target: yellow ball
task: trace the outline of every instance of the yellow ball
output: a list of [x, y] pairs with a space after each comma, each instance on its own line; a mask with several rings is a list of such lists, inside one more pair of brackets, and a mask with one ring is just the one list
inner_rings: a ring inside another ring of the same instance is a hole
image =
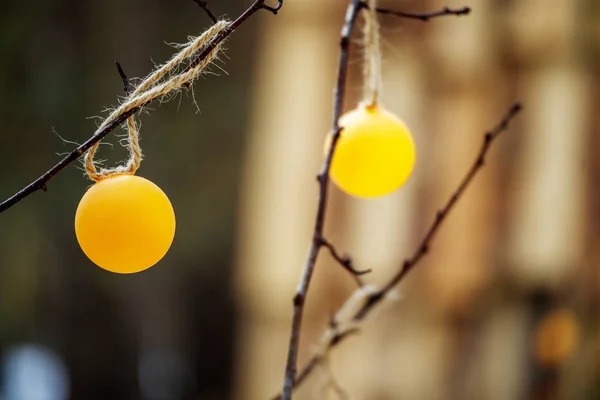
[[171, 203], [163, 191], [149, 180], [133, 175], [118, 175], [98, 181], [85, 193], [78, 206], [75, 218], [75, 230], [78, 241], [83, 251], [91, 261], [102, 268], [112, 272], [125, 274], [139, 272], [156, 264], [167, 252], [173, 240], [175, 232], [175, 215]]
[[555, 367], [559, 366], [567, 360], [575, 351], [580, 341], [580, 325], [576, 317], [573, 312], [567, 309], [558, 309], [545, 316], [539, 323], [534, 334], [534, 349], [536, 357], [539, 363], [545, 366], [551, 367]]
[[[391, 193], [404, 184], [412, 173], [415, 162], [415, 146], [410, 132], [402, 120], [379, 106], [368, 106], [364, 104], [342, 116], [339, 122], [342, 129], [334, 154], [330, 170], [330, 176], [335, 184], [346, 193], [358, 197], [369, 198], [381, 196]], [[325, 147], [329, 149], [329, 141]]]

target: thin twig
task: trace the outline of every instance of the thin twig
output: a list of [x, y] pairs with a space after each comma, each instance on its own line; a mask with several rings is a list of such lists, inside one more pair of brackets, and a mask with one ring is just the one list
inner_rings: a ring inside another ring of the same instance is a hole
[[[56, 175], [69, 165], [81, 157], [85, 152], [119, 126], [132, 115], [151, 102], [149, 101], [124, 113], [103, 128], [94, 132], [94, 135], [70, 153], [50, 169], [28, 185], [0, 204], [0, 213], [6, 210], [33, 193], [39, 190], [46, 190], [47, 183]], [[230, 23], [228, 27], [222, 31], [195, 57], [193, 62], [194, 66], [198, 65], [201, 61], [205, 59], [212, 50], [242, 24], [242, 23], [259, 10], [265, 9], [275, 14], [282, 7], [282, 1], [280, 0], [277, 7], [271, 7], [265, 6], [265, 0], [255, 0], [251, 6], [240, 15], [237, 19]]]
[[214, 15], [208, 7], [207, 2], [206, 0], [191, 0], [193, 1], [197, 4], [198, 4], [201, 9], [205, 12], [212, 21], [214, 24], [218, 21], [217, 17]]
[[[412, 257], [404, 261], [402, 265], [398, 271], [381, 290], [368, 297], [367, 300], [352, 318], [351, 328], [345, 331], [338, 332], [338, 323], [329, 323], [328, 331], [334, 333], [321, 351], [311, 357], [302, 368], [293, 386], [299, 386], [325, 358], [333, 348], [357, 330], [357, 324], [361, 323], [374, 307], [384, 299], [386, 295], [396, 287], [429, 251], [433, 239], [443, 223], [473, 180], [477, 173], [483, 168], [486, 156], [494, 141], [508, 128], [509, 124], [520, 111], [522, 107], [520, 103], [514, 103], [499, 123], [490, 131], [484, 135], [483, 144], [472, 165], [445, 205], [437, 212], [434, 220]], [[277, 395], [274, 399], [280, 399]]]
[[[420, 20], [426, 22], [433, 18], [452, 15], [455, 16], [461, 16], [470, 14], [471, 8], [466, 6], [461, 8], [453, 9], [446, 7], [440, 10], [432, 12], [420, 13], [412, 13], [396, 10], [379, 7], [376, 8], [377, 12], [381, 14], [386, 14], [391, 15], [402, 18], [415, 19]], [[362, 0], [361, 4], [361, 8], [368, 8], [368, 4]]]
[[363, 307], [352, 319], [358, 321], [362, 320], [373, 306], [382, 300], [418, 263], [428, 252], [430, 249], [431, 242], [449, 213], [456, 204], [472, 181], [479, 170], [484, 166], [485, 158], [492, 144], [497, 137], [508, 128], [509, 124], [512, 120], [522, 109], [521, 103], [514, 103], [507, 112], [500, 122], [490, 131], [485, 134], [481, 148], [473, 164], [455, 191], [451, 196], [445, 206], [437, 212], [433, 223], [429, 229], [412, 257], [404, 261], [400, 269], [383, 288], [380, 292], [371, 295]]
[[[347, 337], [359, 332], [358, 328], [350, 328], [343, 332], [332, 335], [323, 352], [314, 354], [298, 373], [294, 384], [294, 388], [299, 386], [309, 377], [313, 370], [323, 362], [329, 351], [329, 350]], [[280, 393], [272, 398], [272, 400], [282, 400], [282, 394]], [[330, 325], [330, 329], [337, 331], [337, 325]]]
[[[283, 389], [281, 397], [282, 400], [291, 400], [293, 389], [297, 381], [296, 377], [297, 369], [297, 358], [304, 305], [312, 276], [321, 247], [326, 246], [339, 262], [339, 256], [332, 247], [327, 246], [327, 242], [323, 240], [323, 230], [327, 205], [329, 174], [332, 159], [341, 131], [339, 120], [343, 107], [350, 49], [350, 39], [358, 14], [367, 5], [361, 0], [352, 0], [348, 7], [341, 33], [339, 63], [335, 94], [332, 135], [330, 148], [317, 179], [319, 184], [319, 197], [314, 230], [307, 257], [302, 270], [302, 274], [293, 301], [293, 312]], [[443, 15], [463, 15], [471, 10], [455, 11], [446, 9], [417, 17], [415, 13], [411, 18], [427, 19]], [[357, 279], [355, 272], [353, 276]]]
[[296, 379], [297, 359], [304, 304], [319, 252], [323, 244], [323, 232], [328, 193], [329, 173], [332, 158], [341, 131], [339, 120], [342, 111], [345, 92], [350, 42], [350, 36], [360, 8], [360, 0], [352, 0], [347, 11], [344, 25], [341, 32], [340, 51], [337, 82], [335, 94], [332, 136], [331, 145], [320, 172], [317, 178], [319, 185], [319, 196], [318, 205], [313, 236], [300, 280], [293, 301], [293, 309], [292, 324], [286, 364], [282, 400], [291, 400], [294, 383]]
[[[348, 256], [344, 256], [340, 255], [334, 245], [325, 239], [321, 238], [322, 246], [328, 249], [333, 258], [345, 269], [352, 275], [358, 278], [358, 276], [366, 274], [371, 272], [371, 269], [361, 270], [357, 270], [353, 265], [351, 258]], [[362, 282], [358, 279], [357, 283], [362, 287]]]
[[278, 4], [275, 6], [274, 7], [266, 5], [267, 4], [262, 4], [262, 8], [273, 13], [275, 15], [277, 14], [283, 5], [283, 0], [278, 0]]
[[[184, 73], [195, 67], [200, 61], [204, 59], [209, 52], [214, 48], [214, 44], [221, 42], [225, 38], [248, 18], [259, 10], [263, 9], [270, 12], [276, 16], [283, 5], [283, 0], [278, 0], [278, 4], [273, 7], [265, 4], [266, 0], [255, 0], [253, 4], [234, 21], [230, 25], [227, 29], [223, 30], [220, 34], [216, 35], [211, 44], [202, 52], [192, 59], [190, 63], [181, 73]], [[183, 85], [185, 88], [189, 87], [189, 83]]]
[[[294, 387], [301, 385], [304, 381], [312, 372], [315, 368], [323, 362], [323, 357], [319, 355], [314, 355], [304, 366], [298, 374], [294, 383]], [[270, 400], [282, 400], [282, 395], [283, 394], [279, 393]]]
[[116, 67], [117, 65], [118, 72], [123, 82], [124, 87], [124, 91], [128, 97], [131, 93], [131, 86], [127, 77], [121, 65], [118, 61], [115, 61]]

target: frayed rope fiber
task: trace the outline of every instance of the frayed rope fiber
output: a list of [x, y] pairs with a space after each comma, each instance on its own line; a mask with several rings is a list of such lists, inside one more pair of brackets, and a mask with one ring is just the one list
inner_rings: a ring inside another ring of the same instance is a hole
[[381, 90], [381, 67], [380, 29], [377, 17], [377, 0], [367, 0], [368, 10], [364, 13], [365, 17], [364, 36], [364, 66], [363, 70], [364, 88], [364, 95], [366, 104], [373, 107], [378, 101]]
[[[224, 20], [216, 23], [199, 36], [191, 39], [187, 44], [183, 45], [181, 51], [173, 56], [169, 61], [155, 70], [139, 84], [131, 94], [124, 99], [120, 106], [113, 111], [100, 125], [96, 132], [100, 131], [120, 116], [153, 100], [179, 90], [199, 76], [202, 71], [216, 59], [222, 49], [222, 42], [216, 45], [206, 57], [195, 65], [181, 73], [170, 75], [186, 60], [190, 59], [209, 44], [218, 34], [228, 27], [229, 22]], [[87, 175], [96, 182], [113, 175], [134, 174], [139, 167], [142, 159], [142, 154], [139, 142], [139, 131], [133, 114], [127, 120], [128, 137], [127, 146], [130, 153], [129, 159], [125, 165], [107, 169], [102, 168], [98, 171], [94, 163], [94, 155], [98, 148], [99, 143], [94, 144], [86, 153], [84, 162]], [[161, 82], [164, 75], [168, 75], [168, 79]]]

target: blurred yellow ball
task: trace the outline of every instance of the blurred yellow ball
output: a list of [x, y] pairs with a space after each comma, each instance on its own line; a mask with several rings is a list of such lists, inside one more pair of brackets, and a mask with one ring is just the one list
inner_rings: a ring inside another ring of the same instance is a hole
[[139, 272], [156, 264], [167, 252], [173, 240], [175, 232], [175, 216], [171, 203], [163, 191], [149, 180], [133, 175], [118, 175], [98, 181], [85, 193], [78, 206], [75, 218], [75, 230], [78, 242], [89, 259], [102, 268], [112, 272], [125, 274]]
[[[401, 119], [377, 105], [369, 106], [363, 104], [357, 108], [345, 114], [340, 118], [339, 125], [343, 128], [335, 150], [330, 170], [330, 175], [333, 181], [340, 189], [348, 194], [359, 197], [370, 198], [386, 195], [394, 191], [404, 184], [412, 173], [416, 156], [415, 146], [410, 132]], [[325, 148], [329, 150], [329, 137]]]
[[557, 367], [567, 360], [577, 347], [580, 340], [580, 325], [576, 317], [572, 311], [560, 308], [551, 312], [540, 321], [534, 333], [534, 347], [535, 355], [539, 363], [548, 367]]

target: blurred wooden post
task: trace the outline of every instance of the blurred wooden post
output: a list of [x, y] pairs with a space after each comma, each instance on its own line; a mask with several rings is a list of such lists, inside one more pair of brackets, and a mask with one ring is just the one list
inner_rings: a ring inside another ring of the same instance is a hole
[[[520, 150], [516, 155], [516, 172], [512, 183], [513, 205], [509, 218], [508, 255], [511, 271], [517, 283], [525, 292], [534, 293], [541, 290], [545, 295], [547, 313], [558, 303], [562, 293], [569, 288], [584, 261], [586, 220], [584, 216], [586, 192], [585, 162], [587, 135], [590, 130], [590, 96], [591, 80], [582, 62], [586, 59], [580, 53], [579, 25], [582, 16], [578, 13], [584, 2], [568, 0], [555, 0], [551, 2], [534, 1], [514, 3], [509, 21], [513, 31], [513, 55], [522, 69], [522, 96], [528, 110], [523, 119], [524, 133]], [[528, 396], [532, 399], [562, 397], [559, 393], [559, 366], [542, 365], [542, 361], [534, 357], [534, 332], [544, 315], [534, 316], [538, 305], [532, 295], [530, 305], [523, 304], [523, 309], [531, 309], [532, 326], [526, 354], [533, 368], [529, 373]]]
[[[545, 6], [542, 1], [522, 3], [513, 10], [513, 18], [516, 55], [524, 67], [523, 82], [523, 100], [529, 106], [523, 122], [525, 134], [522, 138], [522, 149], [516, 156], [516, 172], [513, 184], [515, 206], [512, 213], [509, 256], [514, 273], [518, 275], [518, 280], [528, 285], [538, 285], [558, 289], [582, 260], [583, 248], [584, 221], [582, 212], [585, 193], [584, 186], [583, 161], [587, 132], [589, 128], [589, 94], [590, 82], [579, 62], [575, 37], [578, 3], [570, 0], [555, 0], [552, 7]], [[535, 30], [530, 25], [531, 21], [535, 21]]]
[[593, 126], [589, 130], [588, 147], [586, 151], [586, 170], [588, 174], [586, 183], [587, 193], [586, 215], [587, 219], [587, 249], [584, 267], [574, 284], [577, 289], [576, 297], [579, 302], [582, 327], [582, 335], [578, 350], [569, 364], [574, 366], [567, 373], [568, 394], [573, 397], [600, 396], [600, 331], [600, 273], [600, 218], [600, 161], [600, 113], [596, 112], [600, 103], [600, 7], [598, 2], [588, 1], [585, 7], [580, 8], [579, 26], [584, 28], [584, 52], [588, 70], [594, 74], [591, 84], [588, 108]]
[[[239, 244], [235, 282], [237, 302], [241, 318], [238, 326], [235, 397], [239, 399], [267, 399], [281, 389], [291, 321], [292, 299], [312, 234], [318, 192], [315, 178], [321, 163], [325, 136], [331, 128], [332, 91], [334, 83], [340, 29], [343, 19], [343, 2], [323, 2], [319, 0], [306, 0], [301, 2], [288, 2], [276, 18], [264, 18], [261, 37], [258, 41], [258, 64], [256, 68], [254, 107], [244, 169]], [[313, 319], [312, 307], [307, 310], [303, 325], [309, 330]], [[300, 351], [304, 355], [311, 349], [304, 340]], [[307, 302], [312, 304], [315, 295], [313, 286]]]
[[[460, 21], [439, 21], [432, 27], [434, 43], [432, 64], [443, 65], [442, 69], [431, 67], [429, 76], [437, 89], [433, 116], [436, 122], [435, 136], [432, 140], [432, 193], [427, 202], [428, 207], [427, 224], [433, 218], [434, 212], [446, 202], [472, 163], [482, 144], [484, 132], [495, 124], [511, 103], [504, 101], [502, 76], [497, 68], [492, 39], [494, 31], [492, 1], [485, 0], [477, 3], [476, 11]], [[433, 246], [426, 267], [428, 293], [432, 298], [434, 307], [441, 307], [440, 311], [468, 315], [474, 306], [473, 302], [489, 282], [493, 273], [492, 263], [498, 200], [497, 185], [499, 152], [495, 151], [490, 154], [483, 172], [461, 200]], [[437, 2], [437, 7], [442, 7], [444, 2]]]
[[[444, 344], [437, 358], [441, 371], [438, 379], [438, 395], [454, 398], [482, 398], [483, 385], [482, 372], [478, 367], [476, 355], [478, 309], [483, 306], [478, 300], [488, 288], [495, 274], [494, 262], [499, 216], [498, 207], [501, 202], [499, 188], [501, 143], [486, 158], [485, 168], [460, 201], [431, 247], [431, 254], [422, 266], [425, 279], [419, 299], [428, 306], [421, 308], [426, 322], [424, 330], [438, 330]], [[473, 4], [474, 13], [459, 21], [438, 21], [432, 26], [433, 40], [430, 79], [436, 91], [432, 109], [435, 123], [432, 147], [430, 189], [425, 220], [428, 225], [436, 212], [449, 198], [474, 161], [477, 153], [481, 147], [484, 133], [494, 125], [510, 104], [503, 75], [497, 65], [498, 61], [493, 39], [496, 27], [493, 1], [484, 0]], [[442, 8], [446, 3], [436, 0], [434, 7]]]
[[[521, 138], [502, 140], [490, 154], [485, 168], [436, 238], [427, 261], [414, 273], [415, 286], [401, 302], [402, 314], [387, 309], [331, 357], [335, 379], [356, 399], [387, 398], [506, 398], [522, 395], [526, 365], [520, 355], [527, 351], [527, 310], [516, 301], [488, 304], [479, 300], [500, 278], [494, 267], [500, 263], [505, 230], [511, 271], [526, 290], [540, 285], [558, 290], [570, 276], [585, 250], [583, 209], [585, 177], [580, 168], [588, 129], [590, 80], [576, 53], [576, 10], [579, 3], [564, 0], [521, 2], [503, 6], [510, 16], [506, 21], [496, 1], [477, 1], [475, 12], [467, 18], [438, 20], [427, 25], [431, 41], [421, 44], [422, 37], [385, 37], [394, 50], [385, 56], [384, 105], [405, 119], [414, 132], [418, 148], [417, 169], [409, 184], [392, 196], [374, 201], [348, 199], [333, 188], [327, 231], [341, 250], [349, 250], [357, 266], [376, 269], [367, 281], [381, 284], [410, 252], [439, 207], [445, 203], [473, 161], [487, 131], [516, 97], [524, 101], [527, 111], [511, 131], [522, 128]], [[291, 299], [311, 234], [317, 195], [314, 175], [321, 161], [322, 141], [329, 124], [339, 25], [331, 24], [331, 15], [343, 16], [344, 1], [324, 3], [312, 0], [288, 5], [280, 17], [266, 22], [258, 72], [255, 117], [248, 152], [238, 260], [237, 295], [242, 311], [238, 345], [238, 398], [264, 398], [280, 388], [288, 339]], [[303, 335], [302, 356], [306, 356], [315, 333], [325, 327], [327, 313], [342, 299], [329, 269], [320, 265], [328, 256], [323, 253], [309, 300]], [[518, 64], [521, 74], [510, 75], [500, 69], [501, 57], [508, 55]], [[444, 2], [432, 1], [428, 8], [444, 7]], [[514, 181], [506, 184], [501, 180], [510, 174]], [[499, 44], [510, 43], [508, 52]], [[356, 79], [349, 88], [361, 86]]]

